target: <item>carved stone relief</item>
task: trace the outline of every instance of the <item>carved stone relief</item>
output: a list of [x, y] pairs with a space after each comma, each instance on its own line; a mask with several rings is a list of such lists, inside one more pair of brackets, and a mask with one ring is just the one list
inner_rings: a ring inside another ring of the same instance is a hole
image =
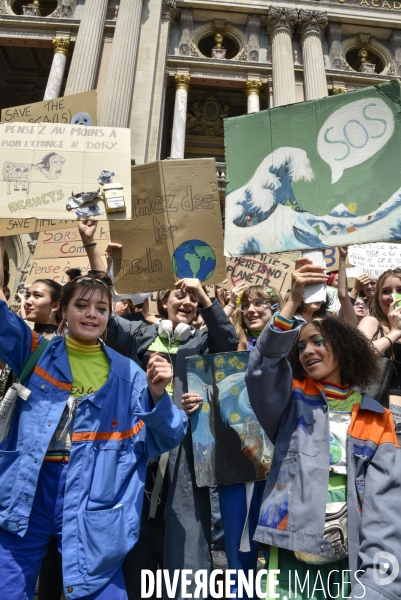
[[192, 106], [190, 111], [188, 111], [187, 116], [186, 130], [188, 134], [194, 135], [213, 136], [224, 136], [224, 130], [223, 119], [229, 116], [230, 112], [230, 107], [226, 104], [221, 104], [213, 95], [207, 96], [203, 103], [195, 102]]

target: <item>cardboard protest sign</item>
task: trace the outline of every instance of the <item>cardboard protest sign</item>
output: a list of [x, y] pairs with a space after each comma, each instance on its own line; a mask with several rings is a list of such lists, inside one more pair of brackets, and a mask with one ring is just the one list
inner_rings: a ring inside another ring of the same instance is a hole
[[196, 482], [199, 487], [220, 484], [228, 484], [265, 479], [270, 468], [273, 452], [273, 447], [260, 425], [249, 403], [248, 394], [245, 382], [245, 374], [248, 364], [249, 352], [232, 352], [228, 353], [194, 356], [186, 359], [187, 369], [188, 392], [199, 394], [203, 400], [201, 407], [191, 415], [191, 425]]
[[76, 209], [66, 210], [67, 201], [72, 194], [98, 192], [102, 196], [102, 187], [97, 180], [102, 170], [106, 169], [114, 172], [113, 182], [120, 182], [123, 186], [127, 209], [123, 212], [106, 213], [104, 200], [93, 200], [90, 204], [97, 204], [102, 211], [102, 215], [94, 218], [98, 220], [131, 219], [130, 191], [131, 187], [131, 164], [130, 141], [131, 134], [129, 129], [46, 124], [45, 125], [12, 123], [0, 125], [0, 209], [3, 217], [77, 220]]
[[395, 243], [374, 243], [370, 244], [361, 244], [351, 245], [348, 249], [348, 254], [350, 261], [354, 265], [354, 269], [347, 269], [348, 276], [356, 276], [363, 273], [368, 274], [371, 278], [376, 279], [384, 272], [390, 269], [400, 268], [401, 264], [401, 244]]
[[225, 247], [229, 256], [345, 245], [401, 238], [401, 173], [399, 167], [401, 158], [401, 88], [397, 80], [357, 91], [303, 103], [295, 104], [224, 120], [227, 172], [225, 235]]
[[262, 254], [258, 254], [254, 256], [246, 256], [226, 259], [228, 279], [233, 286], [243, 281], [247, 282], [250, 285], [261, 285], [271, 287], [283, 295], [287, 292], [291, 285], [291, 274], [295, 267], [295, 263], [291, 261], [279, 257], [275, 255]]
[[28, 269], [29, 269], [25, 282], [25, 286], [30, 286], [35, 280], [44, 278], [56, 281], [62, 285], [64, 285], [69, 281], [66, 271], [71, 268], [79, 268], [82, 270], [82, 274], [86, 274], [90, 267], [88, 259], [86, 255], [79, 258], [63, 258], [41, 259], [36, 259], [34, 256]]
[[225, 260], [223, 253], [223, 235], [216, 172], [214, 159], [197, 159], [193, 160], [167, 160], [132, 167], [132, 223], [110, 222], [111, 241], [123, 244], [122, 251], [113, 251], [116, 293], [121, 294], [171, 288], [177, 280], [186, 277], [198, 277], [202, 282], [217, 283], [226, 277]]
[[95, 89], [90, 91], [59, 98], [14, 107], [6, 108], [1, 111], [1, 123], [18, 122], [69, 124], [79, 124], [87, 126], [93, 125], [97, 126], [97, 93]]
[[74, 226], [76, 227], [76, 221], [66, 220], [32, 219], [9, 219], [0, 219], [0, 236], [7, 236], [18, 235], [26, 233], [32, 233], [57, 229], [70, 228]]
[[[53, 258], [65, 258], [81, 256], [86, 256], [86, 251], [84, 247], [76, 224], [72, 228], [57, 230], [47, 230], [39, 234], [37, 246], [35, 247], [34, 259]], [[109, 224], [106, 222], [98, 225], [94, 240], [97, 244], [97, 248], [102, 255], [104, 255], [106, 248], [110, 241], [110, 237]]]

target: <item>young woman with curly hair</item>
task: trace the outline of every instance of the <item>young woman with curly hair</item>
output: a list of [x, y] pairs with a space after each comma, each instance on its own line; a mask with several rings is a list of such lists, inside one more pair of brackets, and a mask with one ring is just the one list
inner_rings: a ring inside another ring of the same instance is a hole
[[397, 268], [383, 273], [378, 280], [373, 297], [370, 302], [370, 314], [360, 321], [359, 328], [373, 343], [376, 348], [387, 357], [391, 359], [393, 364], [393, 375], [391, 379], [389, 393], [390, 409], [393, 415], [399, 443], [401, 443], [401, 308], [393, 299], [393, 294], [401, 294], [401, 269]]
[[366, 387], [378, 376], [380, 356], [361, 332], [340, 319], [325, 319], [303, 324], [294, 317], [307, 285], [327, 280], [322, 267], [314, 266], [308, 258], [297, 260], [290, 297], [283, 309], [264, 330], [251, 354], [246, 379], [250, 402], [262, 426], [275, 447], [272, 466], [267, 481], [254, 540], [270, 549], [269, 569], [279, 569], [277, 586], [270, 581], [267, 589], [275, 587], [279, 598], [289, 597], [322, 599], [330, 597], [372, 600], [401, 597], [401, 573], [394, 572], [387, 580], [385, 594], [377, 581], [376, 562], [381, 562], [382, 552], [391, 553], [395, 558], [401, 556], [400, 524], [397, 516], [401, 483], [401, 462], [398, 458], [399, 448], [390, 412], [368, 395], [354, 392], [354, 386]]

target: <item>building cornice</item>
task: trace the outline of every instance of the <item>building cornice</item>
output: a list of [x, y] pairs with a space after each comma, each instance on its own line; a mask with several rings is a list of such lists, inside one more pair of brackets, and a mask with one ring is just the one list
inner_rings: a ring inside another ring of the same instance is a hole
[[[380, 3], [378, 7], [366, 6], [365, 1], [371, 5], [372, 0], [357, 0], [365, 3], [361, 5], [348, 5], [335, 0], [323, 0], [319, 1], [313, 0], [294, 1], [290, 0], [278, 0], [268, 3], [264, 0], [219, 0], [217, 10], [215, 0], [177, 0], [177, 9], [193, 9], [195, 21], [197, 11], [208, 11], [221, 14], [234, 13], [243, 15], [243, 25], [250, 14], [257, 14], [263, 18], [267, 16], [270, 5], [279, 8], [314, 10], [326, 12], [330, 21], [378, 27], [389, 27], [400, 28], [401, 9], [380, 8], [383, 0], [373, 0]], [[388, 0], [391, 6], [394, 0]]]

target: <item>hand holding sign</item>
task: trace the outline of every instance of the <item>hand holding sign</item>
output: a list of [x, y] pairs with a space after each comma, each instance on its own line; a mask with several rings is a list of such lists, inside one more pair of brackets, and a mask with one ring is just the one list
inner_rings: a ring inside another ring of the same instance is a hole
[[332, 183], [336, 183], [342, 176], [344, 170], [357, 165], [363, 162], [378, 152], [392, 136], [395, 124], [393, 112], [383, 100], [372, 97], [350, 103], [335, 111], [325, 122], [321, 128], [318, 137], [318, 153], [331, 168], [332, 172]]

